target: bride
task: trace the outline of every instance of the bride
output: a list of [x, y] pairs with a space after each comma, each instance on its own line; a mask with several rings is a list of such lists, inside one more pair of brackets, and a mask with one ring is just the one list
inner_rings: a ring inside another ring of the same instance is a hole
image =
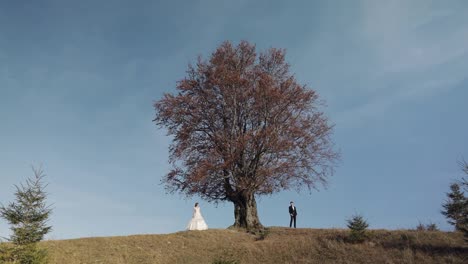
[[204, 230], [208, 229], [208, 227], [203, 218], [200, 211], [200, 208], [197, 202], [195, 205], [193, 211], [192, 219], [190, 221], [187, 226], [187, 230]]

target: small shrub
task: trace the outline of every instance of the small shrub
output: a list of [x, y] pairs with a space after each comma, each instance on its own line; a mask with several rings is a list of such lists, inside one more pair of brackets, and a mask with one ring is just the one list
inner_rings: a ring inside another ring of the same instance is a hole
[[368, 224], [361, 215], [354, 215], [352, 218], [347, 220], [347, 226], [351, 231], [349, 236], [348, 237], [348, 241], [354, 243], [360, 243], [366, 240], [367, 236], [366, 232], [369, 225]]
[[439, 229], [435, 223], [423, 224], [420, 221], [416, 228], [416, 231], [439, 231]]
[[427, 225], [426, 226], [426, 230], [429, 231], [439, 231], [439, 230], [436, 224], [435, 223], [431, 223]]
[[416, 227], [416, 231], [426, 231], [426, 226], [420, 222], [419, 223]]

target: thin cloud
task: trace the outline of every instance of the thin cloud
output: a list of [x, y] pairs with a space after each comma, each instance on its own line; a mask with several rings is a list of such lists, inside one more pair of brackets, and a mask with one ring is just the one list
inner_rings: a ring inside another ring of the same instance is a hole
[[468, 20], [459, 18], [464, 17], [463, 9], [455, 7], [436, 8], [434, 2], [423, 4], [412, 1], [363, 1], [362, 10], [363, 14], [361, 24], [356, 31], [356, 36], [368, 50], [367, 60], [375, 62], [371, 68], [367, 68], [369, 77], [368, 81], [355, 88], [362, 91], [362, 102], [356, 106], [342, 110], [335, 114], [337, 118], [337, 124], [343, 126], [354, 125], [380, 117], [393, 107], [397, 107], [404, 102], [425, 99], [453, 89], [467, 78], [465, 61], [468, 56]]

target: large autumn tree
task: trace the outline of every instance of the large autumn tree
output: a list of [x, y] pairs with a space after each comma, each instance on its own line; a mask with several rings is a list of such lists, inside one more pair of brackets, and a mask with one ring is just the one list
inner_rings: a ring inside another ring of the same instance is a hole
[[156, 113], [154, 121], [158, 126], [168, 129], [168, 135], [173, 136], [169, 160], [173, 167], [163, 180], [170, 191], [178, 191], [187, 195], [198, 195], [211, 202], [229, 201], [234, 204], [235, 227], [258, 229], [262, 227], [258, 217], [255, 196], [275, 193], [281, 190], [306, 188], [310, 190], [326, 183], [327, 179], [333, 172], [334, 165], [338, 157], [338, 153], [334, 151], [331, 139], [332, 126], [320, 109], [323, 105], [314, 90], [298, 83], [285, 60], [285, 50], [272, 48], [257, 55], [255, 46], [244, 41], [235, 46], [228, 42], [222, 43], [207, 61], [198, 57], [196, 65], [189, 65], [185, 78], [177, 82], [177, 94], [165, 94], [162, 99], [154, 103]]

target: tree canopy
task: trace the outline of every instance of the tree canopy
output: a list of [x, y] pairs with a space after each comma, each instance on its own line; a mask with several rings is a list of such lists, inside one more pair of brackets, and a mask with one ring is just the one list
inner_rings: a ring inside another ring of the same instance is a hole
[[[318, 188], [318, 184], [325, 184], [329, 176], [333, 174], [333, 169], [339, 155], [335, 150], [331, 138], [333, 127], [320, 109], [325, 105], [320, 101], [316, 91], [298, 83], [285, 60], [285, 50], [272, 48], [264, 52], [257, 54], [255, 46], [243, 40], [236, 47], [229, 42], [222, 43], [207, 61], [199, 57], [195, 65], [189, 65], [185, 78], [177, 82], [177, 94], [165, 94], [163, 98], [154, 103], [156, 114], [154, 122], [161, 127], [166, 128], [173, 141], [170, 147], [170, 162], [173, 168], [163, 180], [171, 191], [177, 191], [190, 195], [197, 194], [209, 201], [231, 201], [235, 204], [236, 225], [245, 226], [249, 223], [239, 223], [245, 210], [253, 206], [252, 217], [256, 219], [255, 195], [271, 194], [286, 189]], [[244, 214], [249, 218], [249, 213]]]

